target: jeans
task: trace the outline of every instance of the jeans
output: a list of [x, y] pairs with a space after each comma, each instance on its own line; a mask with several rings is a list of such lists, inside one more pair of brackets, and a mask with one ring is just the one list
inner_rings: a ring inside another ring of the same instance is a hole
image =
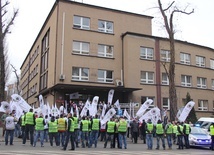
[[69, 142], [69, 138], [71, 142], [71, 150], [75, 150], [74, 138], [75, 134], [74, 132], [67, 131], [66, 133], [66, 137], [65, 144], [63, 148], [65, 151]]
[[6, 130], [5, 139], [5, 145], [8, 145], [8, 139], [10, 135], [10, 145], [13, 145], [14, 131], [15, 130]]
[[47, 143], [48, 141], [48, 129], [44, 129], [44, 139]]
[[[88, 131], [82, 131], [81, 133], [82, 147], [85, 148], [85, 145], [89, 145], [88, 144]], [[85, 143], [86, 141], [86, 144]]]
[[115, 148], [116, 146], [116, 139], [117, 141], [117, 148], [119, 148], [120, 144], [119, 143], [119, 134], [118, 133], [114, 133], [113, 144], [113, 148]]
[[183, 149], [183, 135], [179, 135], [177, 136], [178, 140], [178, 147], [179, 149]]
[[41, 146], [45, 145], [44, 144], [44, 130], [36, 130], [35, 133], [34, 141], [34, 145], [32, 146], [36, 146], [36, 142], [38, 141], [38, 138], [40, 138]]
[[211, 150], [214, 150], [214, 135], [212, 135], [211, 138], [212, 139], [211, 146]]
[[76, 144], [76, 147], [78, 147], [78, 141], [79, 133], [79, 129], [75, 129], [74, 132], [74, 140]]
[[159, 144], [160, 138], [162, 142], [162, 146], [164, 150], [165, 148], [165, 142], [164, 135], [160, 134], [162, 135], [157, 135], [156, 139], [157, 137], [157, 148], [158, 150], [160, 145]]
[[146, 134], [146, 139], [147, 143], [146, 141], [148, 149], [152, 149], [153, 147], [153, 134]]
[[105, 141], [106, 139], [106, 131], [100, 131], [100, 141]]
[[56, 146], [59, 146], [58, 137], [58, 132], [52, 132], [50, 133], [49, 131], [49, 137], [50, 145], [53, 146], [53, 137], [55, 140]]
[[21, 126], [22, 138], [22, 140], [24, 140], [25, 134], [25, 126]]
[[119, 144], [121, 145], [118, 147], [122, 149], [122, 142], [124, 144], [124, 148], [127, 149], [126, 135], [126, 133], [119, 133]]
[[58, 132], [58, 139], [59, 145], [61, 143], [62, 148], [63, 147], [65, 143], [65, 139], [66, 133], [65, 131], [63, 132]]
[[185, 134], [184, 137], [185, 146], [188, 150], [190, 148], [189, 139], [189, 135], [187, 134]]
[[26, 124], [25, 129], [25, 133], [23, 141], [23, 144], [27, 143], [26, 142], [27, 137], [29, 134], [30, 132], [30, 144], [33, 145], [34, 139], [33, 141], [34, 135], [34, 125], [32, 125]]
[[15, 124], [15, 137], [20, 137], [21, 135], [21, 129], [19, 124]]
[[166, 137], [169, 149], [170, 148], [172, 148], [172, 134], [167, 134]]
[[105, 143], [104, 144], [104, 148], [108, 147], [107, 146], [108, 141], [110, 141], [110, 148], [113, 148], [113, 141], [114, 133], [107, 133], [107, 137]]
[[90, 134], [90, 142], [89, 147], [92, 147], [93, 143], [96, 149], [97, 146], [98, 134], [100, 132], [97, 130], [92, 130]]

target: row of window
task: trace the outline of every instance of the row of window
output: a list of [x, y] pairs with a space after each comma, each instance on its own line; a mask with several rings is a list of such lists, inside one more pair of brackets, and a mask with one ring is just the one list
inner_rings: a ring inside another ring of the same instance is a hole
[[[156, 83], [154, 81], [154, 72], [141, 71], [141, 83], [148, 84], [152, 84]], [[192, 76], [186, 75], [181, 75], [181, 86], [188, 87], [192, 87]], [[201, 77], [197, 77], [197, 88], [201, 88], [206, 89], [207, 87], [207, 78]], [[165, 85], [169, 85], [169, 81], [168, 77], [166, 73], [162, 73], [162, 84]], [[214, 79], [212, 79], [211, 82], [211, 89], [213, 89], [214, 91]]]
[[[75, 28], [87, 30], [90, 30], [90, 18], [86, 17], [78, 16], [74, 16], [73, 21], [73, 27]], [[107, 33], [111, 33], [115, 32], [113, 30], [113, 22], [104, 20], [98, 20], [98, 31], [101, 32]]]
[[30, 58], [30, 65], [32, 65], [32, 64], [35, 60], [39, 54], [39, 47], [38, 45], [35, 51], [34, 51]]
[[[140, 47], [140, 58], [144, 59], [153, 60], [154, 60], [154, 49], [152, 48], [144, 47]], [[183, 64], [190, 65], [191, 63], [191, 58], [190, 54], [181, 52], [180, 55], [180, 63]], [[206, 67], [206, 60], [204, 56], [201, 56], [197, 55], [196, 58], [196, 66], [201, 67]], [[161, 50], [161, 61], [170, 62], [170, 51], [166, 50]], [[214, 59], [210, 59], [210, 68], [213, 69], [214, 69]]]
[[38, 65], [36, 65], [36, 66], [31, 72], [29, 76], [29, 81], [30, 81], [37, 75], [38, 71]]
[[[208, 101], [209, 100], [204, 100], [200, 99], [198, 101], [198, 105], [197, 110], [200, 111], [207, 111], [209, 110], [208, 104], [209, 106]], [[164, 97], [163, 99], [162, 97], [162, 108], [165, 109], [169, 110], [170, 108], [170, 102], [169, 98]], [[152, 99], [153, 101], [154, 102], [150, 105], [149, 109], [151, 109], [155, 107], [155, 103], [154, 100], [155, 102], [155, 97], [148, 97], [142, 96], [141, 99], [141, 103], [143, 103], [148, 99]], [[186, 99], [182, 99], [184, 105], [186, 103]], [[213, 103], [213, 109], [209, 109], [211, 110], [213, 110], [214, 112], [214, 100]]]
[[31, 87], [28, 91], [28, 97], [29, 97], [35, 94], [36, 92], [37, 94], [37, 83]]

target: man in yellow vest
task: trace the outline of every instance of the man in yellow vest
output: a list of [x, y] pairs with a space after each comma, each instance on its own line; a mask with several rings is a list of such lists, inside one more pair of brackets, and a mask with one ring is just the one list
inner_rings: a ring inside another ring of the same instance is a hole
[[152, 122], [151, 123], [151, 119], [148, 119], [147, 123], [145, 127], [146, 133], [146, 142], [148, 149], [148, 150], [152, 150], [153, 146], [153, 140], [154, 126]]
[[160, 138], [162, 142], [162, 146], [165, 151], [165, 143], [164, 134], [165, 136], [164, 130], [164, 126], [162, 122], [160, 121], [162, 120], [158, 120], [158, 121], [155, 128], [156, 130], [157, 145], [156, 149], [159, 150], [159, 144]]
[[[76, 112], [73, 116], [74, 122], [74, 138], [77, 149], [79, 146], [78, 147], [79, 139], [78, 141], [79, 132], [79, 117], [78, 119]], [[77, 106], [76, 108], [78, 108]]]
[[167, 143], [170, 150], [172, 149], [172, 138], [173, 130], [173, 126], [170, 120], [168, 120], [168, 122], [165, 127], [165, 131], [166, 135]]
[[33, 145], [35, 148], [36, 144], [36, 143], [39, 137], [40, 137], [41, 147], [44, 147], [44, 128], [45, 122], [43, 118], [43, 116], [44, 115], [40, 114], [39, 118], [36, 118], [35, 131], [34, 144]]
[[185, 145], [186, 149], [189, 149], [190, 148], [189, 139], [189, 135], [191, 131], [191, 128], [189, 124], [185, 121], [183, 128], [184, 138]]
[[70, 112], [67, 116], [68, 120], [68, 125], [66, 133], [66, 140], [64, 146], [62, 150], [64, 150], [65, 151], [69, 142], [69, 138], [71, 142], [71, 149], [69, 150], [75, 150], [75, 145], [74, 140], [75, 142], [74, 137], [75, 139], [74, 130], [74, 118], [73, 118], [71, 113]]
[[59, 146], [58, 137], [57, 138], [58, 134], [58, 128], [57, 121], [56, 121], [54, 116], [52, 116], [50, 121], [48, 123], [48, 129], [49, 137], [50, 145], [53, 146], [53, 139], [55, 139], [56, 146]]
[[116, 148], [116, 141], [117, 143], [117, 147], [118, 149], [120, 145], [119, 142], [119, 136], [118, 131], [119, 121], [117, 117], [115, 120], [116, 125], [116, 129], [114, 134], [113, 143], [113, 148]]
[[86, 145], [88, 145], [88, 137], [89, 125], [89, 121], [84, 117], [86, 116], [83, 116], [80, 124], [81, 138], [82, 144], [82, 148], [85, 148]]
[[127, 148], [126, 133], [128, 128], [128, 124], [126, 120], [122, 117], [121, 116], [118, 127], [119, 140], [119, 144], [120, 144], [119, 148], [122, 149], [122, 145], [124, 144], [124, 149], [128, 149]]
[[173, 144], [177, 144], [177, 121], [173, 121], [172, 123], [173, 127], [173, 132], [172, 136], [173, 140]]
[[29, 134], [30, 132], [30, 143], [32, 147], [33, 145], [34, 132], [35, 120], [35, 114], [33, 113], [33, 109], [31, 108], [25, 115], [24, 122], [25, 120], [25, 135], [23, 141], [23, 145], [25, 145], [27, 137]]
[[211, 144], [211, 150], [214, 151], [214, 122], [213, 122], [209, 129], [210, 129], [210, 133], [212, 141]]
[[63, 118], [63, 114], [60, 114], [60, 118], [56, 121], [58, 121], [58, 142], [60, 143], [61, 141], [61, 145], [63, 148], [65, 141], [66, 131], [67, 127], [67, 123], [64, 117]]
[[107, 146], [108, 141], [110, 141], [110, 148], [113, 148], [113, 140], [114, 134], [116, 130], [116, 123], [115, 123], [113, 118], [111, 118], [110, 121], [108, 121], [106, 126], [107, 130], [107, 136], [106, 140], [104, 144], [104, 148], [108, 147]]
[[24, 139], [25, 133], [25, 120], [24, 122], [25, 114], [26, 114], [24, 110], [23, 112], [24, 114], [19, 118], [20, 120], [21, 129], [22, 137], [22, 141]]
[[183, 149], [183, 134], [184, 136], [183, 129], [183, 123], [177, 122], [177, 132], [178, 144], [178, 148], [176, 149]]
[[97, 145], [98, 136], [101, 124], [100, 125], [100, 120], [98, 119], [98, 115], [95, 115], [95, 118], [92, 119], [91, 124], [91, 128], [90, 139], [90, 143], [88, 147], [91, 148], [94, 143], [94, 145], [96, 149]]

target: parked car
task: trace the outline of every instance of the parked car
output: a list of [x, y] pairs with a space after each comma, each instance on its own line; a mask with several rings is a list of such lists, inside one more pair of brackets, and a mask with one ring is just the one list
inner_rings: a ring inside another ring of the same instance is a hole
[[191, 133], [189, 135], [189, 140], [190, 146], [194, 146], [207, 147], [211, 147], [211, 137], [208, 132], [203, 129], [199, 127], [191, 127]]
[[200, 127], [209, 132], [209, 128], [214, 121], [214, 118], [205, 117], [201, 117], [195, 124], [195, 126], [196, 126]]

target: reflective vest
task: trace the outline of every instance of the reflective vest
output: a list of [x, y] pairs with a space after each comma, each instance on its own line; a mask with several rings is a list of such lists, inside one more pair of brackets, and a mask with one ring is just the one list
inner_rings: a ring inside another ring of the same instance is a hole
[[[179, 125], [181, 133], [182, 131], [183, 133], [183, 126]], [[178, 130], [177, 135], [181, 135], [181, 134]]]
[[49, 133], [57, 133], [58, 132], [58, 128], [57, 121], [52, 122], [50, 121], [48, 122], [49, 128], [48, 129]]
[[164, 134], [163, 125], [161, 124], [157, 124], [156, 127], [156, 134]]
[[89, 130], [88, 130], [90, 133], [91, 129], [91, 122], [92, 121], [88, 120], [89, 126]]
[[189, 134], [190, 132], [190, 125], [188, 124], [184, 124], [186, 127], [185, 134]]
[[74, 129], [78, 129], [78, 118], [77, 117], [73, 117], [74, 121], [73, 120], [74, 124]]
[[36, 123], [35, 130], [44, 130], [44, 119], [42, 118], [36, 118]]
[[177, 135], [178, 130], [177, 129], [177, 125], [173, 125], [173, 133]]
[[81, 121], [82, 123], [82, 131], [88, 131], [89, 129], [88, 125], [89, 127], [89, 121], [87, 120], [83, 120]]
[[147, 132], [150, 131], [150, 132], [153, 131], [154, 127], [155, 126], [151, 123], [147, 123], [147, 130], [149, 130], [145, 132], [149, 133]]
[[25, 119], [23, 118], [25, 118], [24, 114], [21, 118], [21, 126], [25, 126]]
[[70, 130], [68, 131], [73, 132], [74, 132], [74, 126], [75, 124], [72, 118], [70, 118], [71, 123], [70, 124]]
[[114, 133], [115, 124], [117, 124], [115, 122], [111, 121], [110, 120], [107, 124], [108, 128], [107, 129], [107, 133]]
[[172, 134], [173, 132], [173, 125], [172, 124], [168, 124], [168, 127], [166, 131], [167, 134]]
[[65, 124], [66, 120], [63, 118], [59, 118], [58, 121], [58, 131], [65, 131], [66, 129], [66, 122]]
[[99, 119], [93, 119], [92, 130], [99, 130]]
[[34, 125], [34, 117], [33, 119], [34, 115], [33, 112], [27, 112], [25, 116], [25, 124], [32, 125]]
[[214, 136], [214, 125], [211, 125], [210, 128], [210, 135], [213, 136]]
[[127, 130], [127, 122], [125, 120], [123, 121], [120, 120], [119, 123], [118, 132], [126, 132]]

